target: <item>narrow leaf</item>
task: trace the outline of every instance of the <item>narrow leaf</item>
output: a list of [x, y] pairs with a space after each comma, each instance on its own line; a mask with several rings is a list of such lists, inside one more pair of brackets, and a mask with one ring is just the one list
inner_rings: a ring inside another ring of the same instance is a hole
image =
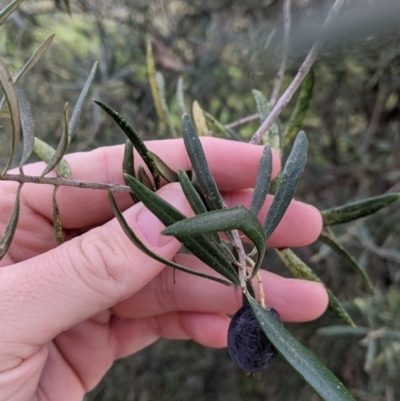
[[178, 177], [176, 172], [171, 169], [160, 157], [153, 153], [153, 152], [149, 151], [150, 154], [160, 174], [166, 181], [171, 182], [176, 182], [178, 181]]
[[184, 99], [183, 81], [183, 77], [181, 75], [178, 79], [176, 93], [177, 102], [180, 114], [181, 115], [186, 114], [187, 112]]
[[[178, 177], [180, 184], [185, 196], [189, 203], [193, 211], [196, 215], [208, 212], [207, 211], [206, 206], [190, 180], [187, 174], [184, 170], [180, 169], [178, 172]], [[234, 257], [232, 253], [229, 249], [222, 241], [218, 233], [211, 233], [206, 236], [221, 249], [228, 257], [232, 262], [236, 262], [236, 258]]]
[[254, 244], [257, 250], [258, 256], [251, 277], [252, 278], [257, 274], [264, 256], [265, 250], [265, 238], [262, 226], [259, 223], [256, 216], [243, 206], [238, 206], [233, 208], [213, 211], [201, 214], [194, 217], [179, 221], [167, 227], [162, 233], [166, 235], [172, 235], [176, 237], [180, 237], [219, 232], [238, 229], [242, 231]]
[[138, 170], [138, 178], [139, 182], [146, 186], [146, 187], [154, 192], [154, 188], [150, 179], [145, 171], [144, 167], [141, 165], [139, 165]]
[[64, 4], [65, 4], [66, 8], [67, 11], [70, 16], [72, 15], [70, 5], [69, 0], [63, 0]]
[[27, 161], [31, 155], [33, 150], [35, 134], [34, 129], [34, 121], [31, 106], [23, 89], [21, 85], [17, 83], [16, 87], [20, 110], [21, 122], [23, 137], [23, 154], [20, 162], [19, 167], [21, 174], [23, 174], [23, 166]]
[[[240, 285], [237, 273], [231, 264], [227, 260], [225, 255], [218, 249], [203, 235], [196, 235], [198, 236], [178, 237], [176, 238], [191, 252], [202, 261], [236, 285]], [[135, 194], [146, 207], [166, 226], [170, 225], [186, 218], [182, 213], [159, 197], [159, 196], [148, 189], [133, 177], [125, 176], [127, 182]]]
[[150, 152], [147, 148], [144, 143], [136, 132], [132, 127], [120, 114], [104, 103], [94, 99], [94, 102], [106, 111], [113, 119], [119, 126], [126, 135], [140, 155], [145, 163], [149, 169], [154, 179], [156, 190], [160, 188], [160, 173], [154, 161]]
[[12, 162], [18, 147], [19, 137], [20, 137], [21, 123], [20, 111], [17, 93], [13, 83], [12, 78], [7, 68], [4, 64], [0, 58], [0, 85], [2, 88], [9, 107], [10, 116], [13, 130], [12, 131], [12, 142], [10, 154], [7, 164], [3, 170], [2, 175], [6, 174]]
[[24, 0], [14, 0], [6, 6], [1, 10], [0, 11], [0, 25], [2, 25], [7, 19], [18, 7]]
[[183, 137], [187, 153], [191, 162], [192, 167], [195, 173], [197, 181], [200, 187], [208, 205], [211, 210], [223, 209], [223, 201], [211, 172], [210, 172], [201, 142], [197, 134], [194, 126], [188, 115], [184, 115], [182, 118]]
[[17, 226], [19, 217], [20, 205], [20, 197], [21, 191], [23, 184], [20, 184], [17, 191], [14, 209], [8, 224], [2, 237], [0, 241], [0, 260], [2, 259], [8, 250], [12, 242]]
[[[122, 170], [124, 175], [126, 174], [131, 176], [136, 177], [134, 167], [134, 150], [132, 142], [128, 139], [127, 140], [124, 149], [124, 154], [122, 166]], [[138, 203], [139, 199], [132, 193], [129, 194], [134, 202], [134, 203]]]
[[222, 124], [213, 116], [209, 113], [203, 110], [204, 115], [208, 129], [213, 132], [213, 134], [217, 137], [225, 138], [240, 141], [241, 139], [237, 136], [235, 132], [230, 129], [225, 128], [223, 124]]
[[150, 87], [151, 91], [157, 114], [159, 118], [165, 125], [172, 136], [177, 136], [170, 121], [169, 114], [166, 114], [166, 104], [165, 99], [163, 100], [160, 94], [160, 86], [163, 91], [163, 84], [161, 81], [160, 76], [157, 81], [157, 75], [153, 53], [150, 39], [147, 40], [147, 49], [146, 53], [147, 69]]
[[171, 137], [176, 137], [176, 132], [174, 128], [173, 127], [170, 115], [167, 104], [165, 92], [165, 84], [163, 75], [159, 72], [157, 72], [156, 75], [157, 86], [163, 112], [163, 121], [167, 128]]
[[291, 152], [287, 160], [283, 170], [280, 176], [280, 183], [272, 204], [265, 220], [264, 227], [266, 238], [268, 239], [278, 225], [286, 211], [294, 195], [296, 187], [305, 165], [307, 157], [307, 139], [304, 132], [300, 131], [296, 138]]
[[192, 112], [193, 118], [197, 133], [200, 136], [208, 136], [208, 128], [207, 126], [205, 117], [202, 109], [197, 101], [194, 101], [192, 107]]
[[14, 78], [14, 82], [15, 84], [19, 82], [36, 64], [41, 58], [48, 49], [50, 46], [54, 38], [55, 34], [52, 34], [42, 43], [36, 51], [24, 65], [18, 73]]
[[256, 317], [265, 334], [277, 350], [286, 360], [323, 399], [327, 401], [355, 401], [355, 399], [333, 373], [326, 368], [309, 350], [296, 339], [270, 314], [265, 311], [253, 297], [247, 296]]
[[[42, 44], [38, 49], [25, 64], [18, 73], [13, 79], [13, 83], [16, 84], [23, 78], [26, 74], [40, 59], [49, 47], [54, 37], [54, 34], [48, 37]], [[5, 100], [6, 100], [4, 95], [0, 102], [0, 110], [2, 110], [4, 106]]]
[[295, 107], [293, 111], [290, 119], [286, 128], [284, 132], [283, 137], [284, 146], [287, 146], [293, 139], [299, 131], [303, 128], [303, 124], [311, 103], [312, 98], [315, 79], [314, 69], [311, 69], [304, 80]]
[[112, 191], [109, 191], [109, 199], [114, 213], [124, 232], [127, 236], [142, 252], [156, 260], [164, 264], [188, 273], [215, 281], [228, 286], [232, 286], [232, 283], [220, 278], [201, 273], [188, 268], [184, 266], [171, 261], [160, 256], [153, 252], [144, 245], [129, 226], [119, 208], [113, 195]]
[[384, 195], [369, 198], [322, 211], [321, 213], [323, 220], [324, 226], [327, 226], [345, 223], [360, 218], [367, 216], [385, 207], [400, 198], [400, 193], [392, 193]]
[[288, 269], [294, 277], [306, 280], [318, 282], [323, 284], [328, 294], [329, 300], [328, 309], [332, 314], [338, 318], [347, 325], [355, 327], [355, 324], [341, 303], [331, 291], [320, 279], [309, 266], [304, 263], [294, 252], [289, 249], [286, 249], [282, 251], [275, 250], [284, 264]]
[[346, 261], [354, 268], [356, 272], [360, 273], [364, 279], [371, 290], [373, 290], [373, 286], [371, 281], [366, 271], [360, 266], [356, 260], [343, 246], [336, 242], [334, 238], [324, 233], [320, 233], [319, 239], [327, 245]]
[[269, 145], [265, 145], [263, 151], [259, 164], [255, 187], [254, 192], [252, 198], [250, 210], [256, 217], [259, 214], [267, 196], [272, 172], [272, 154], [271, 149]]
[[[34, 145], [33, 152], [42, 160], [47, 163], [49, 163], [55, 155], [56, 151], [55, 149], [43, 141], [36, 137], [34, 140]], [[72, 179], [72, 173], [70, 167], [65, 159], [61, 159], [61, 160], [56, 167], [56, 175], [68, 179]]]
[[61, 245], [63, 242], [63, 235], [60, 212], [56, 198], [57, 191], [59, 187], [55, 186], [52, 194], [53, 214], [53, 223], [56, 241], [57, 245]]
[[393, 342], [392, 342], [378, 354], [372, 362], [370, 368], [374, 368], [379, 366], [386, 362], [387, 362], [394, 359], [398, 359], [400, 355], [400, 341], [395, 341]]
[[[270, 127], [267, 132], [263, 137], [261, 143], [270, 145], [270, 147], [274, 149], [281, 155], [282, 153], [282, 144], [281, 131], [279, 125], [276, 120]], [[260, 117], [260, 121], [262, 124], [268, 116], [272, 110], [270, 103], [267, 99], [260, 91], [256, 90], [252, 90], [253, 95], [256, 102], [257, 108]]]
[[341, 325], [337, 325], [333, 326], [330, 326], [321, 328], [317, 330], [317, 334], [319, 335], [326, 336], [342, 336], [346, 335], [353, 336], [366, 336], [371, 330], [370, 328], [364, 327], [353, 327]]
[[199, 194], [194, 187], [188, 176], [184, 170], [180, 169], [178, 171], [178, 178], [185, 196], [189, 203], [193, 211], [196, 215], [206, 213], [207, 209], [202, 200]]
[[91, 71], [83, 87], [73, 111], [69, 125], [68, 138], [69, 142], [70, 142], [76, 131], [77, 124], [79, 119], [85, 102], [88, 96], [89, 92], [91, 86], [97, 70], [98, 61], [96, 61], [93, 66]]
[[54, 154], [48, 163], [46, 167], [40, 176], [41, 179], [43, 177], [55, 168], [61, 161], [67, 150], [69, 142], [68, 141], [68, 103], [66, 103], [64, 107], [64, 125], [62, 135], [58, 146]]

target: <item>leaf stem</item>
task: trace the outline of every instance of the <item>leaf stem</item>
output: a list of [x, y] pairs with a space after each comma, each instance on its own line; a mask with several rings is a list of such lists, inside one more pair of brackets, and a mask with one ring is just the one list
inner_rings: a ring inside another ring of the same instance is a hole
[[21, 183], [30, 183], [50, 185], [61, 186], [67, 186], [72, 187], [92, 189], [109, 190], [111, 189], [115, 192], [120, 192], [133, 193], [130, 187], [125, 185], [117, 184], [111, 184], [82, 181], [67, 179], [59, 177], [47, 177], [31, 176], [19, 174], [5, 174], [2, 176], [0, 176], [0, 181], [13, 181]]

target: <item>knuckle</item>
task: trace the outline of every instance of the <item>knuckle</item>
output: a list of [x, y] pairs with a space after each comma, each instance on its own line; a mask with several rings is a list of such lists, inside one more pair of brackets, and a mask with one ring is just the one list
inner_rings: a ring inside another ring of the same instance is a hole
[[[91, 288], [105, 295], [111, 290], [113, 294], [122, 282], [127, 270], [127, 257], [122, 248], [118, 243], [118, 232], [112, 232], [110, 227], [110, 231], [106, 233], [95, 229], [78, 238], [76, 242], [77, 251], [71, 253], [74, 255], [72, 264], [80, 278]], [[78, 255], [79, 261], [75, 260]]]

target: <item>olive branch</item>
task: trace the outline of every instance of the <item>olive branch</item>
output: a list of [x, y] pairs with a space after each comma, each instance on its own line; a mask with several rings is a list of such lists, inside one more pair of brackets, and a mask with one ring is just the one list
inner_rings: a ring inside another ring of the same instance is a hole
[[[76, 131], [78, 122], [96, 73], [97, 63], [93, 66], [69, 119], [69, 103], [65, 104], [63, 114], [63, 133], [56, 149], [35, 137], [34, 122], [30, 105], [21, 83], [23, 78], [41, 58], [50, 46], [54, 35], [50, 35], [13, 78], [0, 58], [0, 83], [5, 95], [0, 103], [0, 111], [7, 102], [13, 130], [10, 157], [0, 176], [0, 180], [19, 182], [15, 206], [0, 243], [0, 259], [5, 255], [11, 244], [18, 224], [20, 196], [24, 182], [53, 186], [53, 215], [55, 235], [58, 244], [62, 243], [62, 219], [57, 202], [57, 190], [61, 186], [107, 190], [111, 207], [125, 234], [145, 254], [173, 268], [242, 290], [244, 307], [251, 308], [261, 330], [275, 349], [295, 368], [324, 400], [355, 400], [340, 381], [309, 351], [286, 330], [265, 302], [259, 270], [265, 257], [266, 242], [280, 222], [293, 198], [307, 159], [307, 137], [301, 129], [311, 102], [315, 77], [311, 67], [323, 42], [323, 36], [315, 42], [293, 81], [276, 102], [285, 70], [285, 59], [281, 64], [270, 102], [260, 91], [253, 90], [257, 111], [251, 118], [260, 118], [260, 127], [249, 142], [263, 144], [263, 150], [259, 165], [250, 208], [239, 206], [228, 208], [209, 169], [199, 136], [207, 134], [237, 140], [241, 138], [232, 130], [238, 123], [225, 126], [194, 101], [192, 108], [193, 122], [186, 111], [182, 78], [178, 82], [177, 93], [178, 103], [182, 112], [182, 136], [192, 167], [190, 171], [174, 171], [158, 156], [151, 152], [128, 121], [108, 105], [98, 100], [93, 101], [115, 121], [127, 137], [121, 168], [124, 174], [125, 185], [78, 181], [74, 179], [70, 168], [64, 157]], [[175, 237], [185, 248], [215, 271], [216, 276], [201, 273], [157, 255], [146, 247], [127, 223], [114, 197], [114, 192], [129, 192], [134, 202], [142, 202], [166, 227], [161, 234]], [[367, 199], [321, 212], [325, 228], [320, 239], [363, 275], [368, 286], [372, 287], [369, 277], [345, 248], [336, 239], [328, 227], [355, 220], [373, 213], [399, 198], [400, 194], [395, 193]], [[172, 124], [165, 95], [163, 75], [156, 71], [150, 38], [147, 44], [147, 68], [151, 91], [159, 118], [172, 138], [178, 134]], [[195, 215], [189, 219], [155, 193], [161, 186], [162, 181], [179, 183]], [[312, 269], [290, 249], [276, 250], [283, 263], [295, 277], [322, 282]], [[329, 311], [349, 326], [356, 326], [337, 297], [327, 288], [329, 296]], [[280, 176], [271, 181], [272, 165], [272, 147], [282, 156], [285, 149], [293, 141], [292, 147]], [[48, 164], [39, 177], [25, 175], [23, 167], [33, 152]], [[284, 130], [278, 118], [302, 83], [301, 89], [293, 113]], [[21, 130], [23, 141], [23, 149], [18, 174], [8, 173], [17, 151]], [[285, 18], [285, 47], [283, 57], [287, 57], [290, 22], [290, 0], [284, 2]], [[23, 0], [16, 0], [0, 11], [0, 26], [23, 1]], [[275, 195], [264, 222], [259, 223], [259, 214], [269, 192]], [[325, 28], [339, 11], [345, 0], [336, 0], [325, 23]], [[246, 254], [242, 234], [255, 245], [253, 251]], [[134, 149], [145, 164], [134, 170]], [[253, 280], [257, 281], [260, 303], [255, 300]], [[58, 177], [45, 177], [50, 171], [55, 171]], [[239, 123], [251, 120], [245, 116]]]

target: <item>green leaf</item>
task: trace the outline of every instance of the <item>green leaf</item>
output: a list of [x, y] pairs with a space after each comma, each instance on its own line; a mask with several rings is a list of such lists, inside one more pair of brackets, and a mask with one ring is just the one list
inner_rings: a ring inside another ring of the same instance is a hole
[[384, 348], [375, 358], [372, 362], [370, 366], [370, 368], [374, 368], [379, 366], [386, 362], [398, 359], [400, 355], [400, 341], [394, 341]]
[[67, 11], [70, 16], [72, 15], [70, 5], [69, 0], [63, 0], [64, 3]]
[[61, 220], [60, 212], [56, 198], [57, 191], [59, 187], [55, 186], [52, 194], [53, 214], [53, 223], [56, 241], [57, 245], [61, 245], [63, 242], [63, 236]]
[[0, 11], [0, 25], [2, 25], [7, 19], [18, 7], [24, 0], [14, 0], [6, 6], [1, 10]]
[[305, 347], [297, 340], [270, 314], [263, 309], [254, 298], [248, 296], [249, 302], [259, 323], [265, 334], [277, 350], [286, 360], [325, 401], [356, 401], [353, 397], [335, 375], [330, 371]]
[[[122, 166], [122, 170], [124, 175], [126, 174], [131, 176], [136, 177], [134, 167], [134, 150], [132, 142], [128, 139], [127, 140], [124, 147], [124, 154]], [[130, 195], [134, 203], [138, 203], [139, 199], [132, 193], [130, 193]], [[127, 184], [126, 182], [125, 180], [125, 184]]]
[[44, 177], [47, 174], [51, 171], [60, 163], [64, 156], [67, 150], [69, 142], [68, 141], [68, 103], [66, 103], [64, 107], [64, 126], [61, 138], [58, 146], [52, 157], [49, 161], [43, 172], [41, 173], [40, 178]]
[[[208, 212], [203, 202], [199, 194], [196, 190], [185, 171], [179, 168], [178, 173], [178, 177], [181, 187], [186, 198], [193, 211], [196, 215]], [[235, 263], [236, 260], [232, 253], [229, 249], [222, 241], [220, 237], [217, 233], [212, 233], [206, 236], [223, 251], [231, 261]]]
[[147, 69], [150, 87], [151, 91], [157, 114], [160, 119], [165, 125], [171, 135], [175, 138], [176, 133], [172, 125], [167, 108], [165, 98], [161, 95], [165, 92], [164, 88], [163, 79], [161, 75], [159, 75], [157, 80], [157, 75], [153, 53], [150, 38], [147, 41], [147, 49], [146, 53]]
[[160, 173], [152, 157], [152, 155], [136, 132], [132, 127], [120, 114], [104, 103], [94, 99], [94, 102], [106, 111], [113, 119], [119, 126], [126, 135], [133, 145], [149, 169], [154, 179], [156, 190], [160, 188]]
[[21, 174], [23, 174], [23, 166], [27, 161], [31, 155], [33, 150], [35, 134], [34, 129], [34, 121], [32, 113], [31, 106], [21, 85], [17, 83], [16, 87], [20, 110], [21, 122], [23, 137], [23, 154], [20, 162], [19, 167]]
[[83, 87], [73, 111], [69, 125], [68, 138], [69, 142], [70, 142], [76, 131], [77, 124], [79, 119], [85, 102], [88, 96], [89, 92], [91, 86], [97, 70], [98, 62], [96, 61], [93, 66], [91, 71]]
[[286, 211], [294, 195], [297, 184], [304, 169], [307, 157], [307, 139], [304, 132], [300, 131], [296, 138], [291, 152], [287, 160], [283, 170], [280, 176], [280, 183], [272, 204], [265, 220], [264, 227], [266, 238], [268, 239], [278, 225]]
[[19, 186], [16, 194], [16, 198], [14, 208], [11, 217], [3, 235], [0, 241], [0, 260], [2, 259], [8, 250], [12, 242], [17, 226], [19, 217], [20, 205], [20, 196], [23, 184], [22, 182]]
[[177, 102], [180, 114], [182, 117], [182, 115], [187, 113], [187, 112], [184, 99], [183, 80], [183, 78], [181, 75], [178, 79], [176, 93]]
[[192, 113], [195, 127], [198, 135], [201, 136], [208, 136], [208, 129], [205, 118], [204, 113], [202, 109], [197, 101], [194, 101], [192, 107]]
[[235, 132], [229, 129], [225, 128], [223, 124], [222, 124], [213, 116], [209, 113], [203, 110], [203, 112], [206, 122], [208, 129], [213, 132], [213, 134], [217, 137], [225, 138], [235, 140], [241, 140], [235, 133]]
[[178, 179], [180, 183], [185, 196], [189, 203], [193, 211], [196, 215], [206, 213], [207, 209], [202, 200], [199, 194], [194, 187], [187, 174], [184, 170], [180, 169], [178, 171]]
[[328, 309], [332, 314], [338, 318], [344, 323], [350, 326], [356, 326], [352, 319], [347, 312], [341, 303], [332, 292], [320, 279], [309, 266], [302, 261], [294, 252], [289, 249], [286, 249], [281, 251], [277, 250], [276, 251], [278, 255], [284, 264], [295, 278], [318, 282], [323, 284], [328, 294], [329, 300]]
[[41, 58], [48, 49], [50, 46], [54, 38], [55, 34], [52, 34], [42, 43], [36, 51], [24, 65], [15, 77], [14, 82], [15, 84], [19, 82], [36, 64]]
[[[262, 144], [268, 144], [271, 148], [275, 149], [280, 156], [282, 153], [282, 144], [281, 131], [279, 125], [277, 121], [275, 121], [268, 130], [267, 134], [264, 135], [262, 139]], [[271, 106], [269, 102], [265, 96], [261, 92], [257, 90], [252, 90], [253, 95], [256, 102], [257, 108], [260, 117], [260, 121], [262, 124], [268, 116], [272, 110]]]
[[194, 126], [189, 116], [185, 114], [182, 118], [183, 137], [187, 153], [191, 162], [191, 164], [196, 176], [196, 180], [201, 188], [203, 195], [210, 209], [213, 210], [224, 209], [223, 201], [211, 172], [210, 172], [201, 142], [197, 134]]
[[384, 195], [369, 198], [326, 210], [321, 212], [324, 226], [327, 226], [345, 223], [360, 218], [367, 216], [385, 207], [400, 198], [400, 193], [392, 193]]
[[327, 245], [345, 260], [356, 270], [356, 272], [360, 273], [365, 280], [371, 290], [373, 290], [373, 286], [371, 281], [366, 271], [360, 266], [356, 260], [343, 246], [336, 242], [334, 238], [324, 233], [320, 233], [319, 239]]
[[177, 137], [175, 129], [173, 127], [170, 115], [167, 104], [165, 92], [165, 84], [163, 75], [159, 72], [156, 73], [156, 78], [159, 96], [160, 96], [161, 104], [163, 111], [163, 121], [167, 128], [171, 137]]
[[184, 266], [171, 261], [160, 256], [148, 249], [140, 240], [129, 226], [122, 214], [118, 206], [111, 190], [109, 192], [109, 199], [114, 213], [122, 228], [124, 232], [127, 236], [142, 252], [156, 260], [164, 264], [185, 272], [215, 281], [228, 286], [232, 286], [232, 283], [220, 278], [195, 271]]
[[2, 88], [9, 107], [10, 116], [13, 130], [12, 131], [12, 142], [10, 154], [7, 164], [3, 170], [2, 175], [6, 174], [12, 163], [14, 156], [17, 151], [20, 134], [21, 126], [21, 122], [20, 111], [17, 93], [13, 83], [12, 78], [7, 68], [4, 64], [0, 58], [0, 85]]
[[176, 172], [171, 169], [160, 157], [153, 153], [153, 152], [149, 151], [150, 154], [160, 174], [166, 181], [171, 182], [176, 182], [178, 181], [178, 177]]
[[[33, 66], [39, 61], [42, 56], [50, 46], [55, 35], [53, 34], [48, 37], [41, 45], [38, 49], [25, 64], [21, 69], [17, 75], [13, 78], [13, 83], [16, 84], [20, 81]], [[0, 110], [2, 110], [4, 106], [5, 100], [6, 100], [4, 96], [3, 97], [0, 102]]]
[[150, 179], [146, 173], [144, 167], [141, 165], [139, 165], [138, 170], [138, 178], [139, 182], [146, 186], [149, 189], [154, 192], [154, 188]]
[[284, 146], [287, 146], [293, 139], [302, 127], [306, 116], [310, 106], [312, 98], [315, 79], [315, 74], [312, 68], [304, 80], [296, 104], [286, 128], [283, 135]]
[[265, 145], [263, 151], [259, 164], [255, 187], [251, 203], [250, 211], [256, 216], [259, 214], [267, 196], [272, 172], [272, 154], [271, 149], [269, 145]]
[[[231, 264], [227, 260], [225, 255], [203, 235], [176, 238], [191, 252], [202, 261], [236, 285], [240, 285], [237, 273]], [[146, 207], [166, 226], [170, 225], [186, 218], [184, 215], [171, 205], [166, 202], [157, 195], [143, 185], [133, 177], [125, 176], [127, 182], [135, 194]]]
[[[34, 145], [33, 152], [42, 160], [47, 163], [49, 163], [55, 155], [56, 151], [55, 149], [43, 141], [36, 137], [34, 140]], [[57, 164], [56, 169], [56, 175], [68, 179], [72, 179], [72, 173], [70, 167], [65, 159], [61, 159], [61, 161]]]
[[330, 326], [321, 328], [317, 330], [317, 334], [319, 335], [326, 336], [342, 336], [346, 335], [355, 336], [366, 336], [371, 330], [370, 328], [364, 327], [353, 327], [342, 325], [337, 325], [333, 326]]
[[172, 235], [176, 237], [188, 236], [233, 230], [237, 229], [242, 231], [254, 244], [257, 250], [258, 255], [251, 277], [252, 278], [257, 274], [263, 259], [265, 251], [265, 238], [263, 230], [255, 215], [243, 206], [238, 206], [228, 209], [218, 210], [205, 213], [180, 221], [168, 226], [162, 233], [166, 235]]

